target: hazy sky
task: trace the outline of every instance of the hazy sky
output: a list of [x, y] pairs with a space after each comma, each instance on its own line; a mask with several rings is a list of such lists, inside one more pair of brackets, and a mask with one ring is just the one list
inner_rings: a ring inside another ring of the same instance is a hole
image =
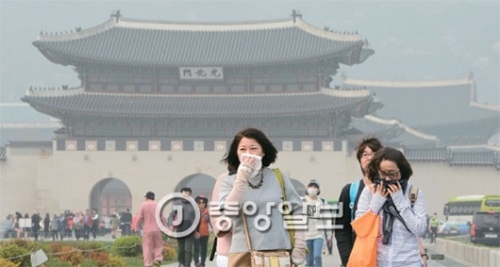
[[[75, 1], [71, 0], [47, 1], [0, 0], [1, 42], [0, 102], [17, 102], [29, 86], [59, 86], [64, 83], [75, 87], [80, 83], [71, 66], [56, 65], [45, 58], [31, 43], [36, 39], [39, 32], [61, 32], [73, 30], [77, 27], [88, 28], [106, 21], [113, 10], [119, 9], [124, 17], [157, 20], [182, 21], [238, 21], [285, 18], [290, 16], [293, 8], [301, 12], [305, 21], [319, 28], [326, 26], [337, 31], [356, 31], [368, 40], [375, 52], [366, 62], [350, 67], [341, 65], [340, 71], [353, 78], [383, 80], [436, 80], [466, 78], [472, 70], [477, 81], [479, 102], [500, 104], [500, 1], [381, 1], [237, 1], [187, 1]], [[340, 79], [338, 75], [334, 79], [337, 83]]]

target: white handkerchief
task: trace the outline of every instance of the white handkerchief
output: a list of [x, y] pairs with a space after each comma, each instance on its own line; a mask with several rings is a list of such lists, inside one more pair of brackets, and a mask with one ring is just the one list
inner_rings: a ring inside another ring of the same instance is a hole
[[254, 158], [254, 164], [253, 169], [254, 167], [254, 171], [250, 176], [250, 178], [255, 177], [258, 173], [259, 171], [262, 167], [262, 157], [259, 157], [261, 156], [246, 153], [242, 153], [244, 154], [241, 154], [242, 159], [247, 158], [249, 157]]

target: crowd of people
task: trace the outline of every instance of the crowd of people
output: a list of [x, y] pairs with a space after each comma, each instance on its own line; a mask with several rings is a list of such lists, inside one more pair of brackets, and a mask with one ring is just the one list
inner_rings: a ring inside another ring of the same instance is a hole
[[7, 215], [1, 225], [4, 230], [4, 234], [3, 238], [34, 238], [35, 242], [40, 239], [49, 240], [62, 240], [67, 239], [86, 240], [95, 239], [100, 236], [109, 236], [113, 238], [117, 237], [118, 233], [123, 236], [130, 235], [138, 235], [140, 230], [136, 225], [136, 218], [134, 218], [128, 209], [120, 214], [116, 212], [107, 216], [100, 216], [97, 209], [88, 209], [84, 212], [74, 212], [67, 210], [59, 214], [53, 214], [52, 216], [47, 212], [43, 218], [38, 212], [34, 212], [31, 216], [26, 212], [24, 216], [19, 212]]
[[[213, 191], [212, 201], [218, 201], [222, 211], [228, 212], [234, 210], [234, 203], [239, 211], [224, 225], [213, 228], [217, 238], [217, 265], [222, 267], [231, 266], [250, 266], [252, 258], [241, 256], [251, 251], [271, 252], [283, 251], [291, 264], [299, 265], [306, 262], [306, 266], [313, 267], [322, 266], [322, 254], [323, 242], [332, 243], [334, 234], [343, 266], [356, 266], [359, 255], [351, 257], [351, 252], [356, 245], [357, 231], [363, 234], [369, 231], [375, 232], [376, 240], [376, 257], [372, 266], [427, 266], [427, 255], [420, 238], [429, 228], [422, 190], [412, 186], [409, 181], [414, 172], [402, 152], [390, 147], [384, 147], [377, 138], [369, 138], [362, 140], [355, 150], [363, 177], [344, 186], [339, 197], [339, 205], [342, 205], [343, 215], [333, 221], [334, 230], [318, 227], [329, 223], [317, 212], [324, 203], [318, 196], [320, 192], [319, 182], [313, 180], [309, 182], [306, 196], [300, 198], [289, 179], [278, 170], [268, 168], [277, 158], [277, 150], [263, 133], [257, 129], [251, 128], [243, 130], [236, 134], [223, 160], [229, 171], [218, 178]], [[280, 205], [284, 200], [290, 204], [289, 214], [307, 216], [307, 225], [305, 231], [295, 230], [292, 235], [284, 226], [288, 223], [282, 213], [268, 211], [267, 207]], [[377, 224], [365, 224], [354, 230], [350, 225], [366, 216], [376, 217]], [[254, 205], [252, 214], [246, 214], [244, 207], [250, 202]], [[228, 215], [212, 216], [212, 222], [218, 221], [221, 216]], [[189, 266], [190, 262], [180, 262], [180, 266]], [[265, 230], [261, 229], [262, 221], [267, 226]], [[366, 242], [359, 238], [358, 243]]]
[[[222, 160], [228, 170], [219, 176], [214, 186], [211, 198], [199, 195], [194, 198], [196, 205], [192, 203], [192, 190], [188, 186], [180, 190], [182, 197], [177, 206], [162, 223], [168, 228], [168, 235], [176, 238], [178, 245], [178, 262], [180, 267], [189, 267], [193, 261], [196, 267], [204, 267], [208, 257], [208, 241], [211, 231], [216, 237], [213, 251], [216, 255], [217, 266], [251, 266], [248, 251], [262, 252], [262, 259], [266, 259], [265, 254], [272, 252], [279, 260], [288, 259], [289, 264], [317, 267], [323, 266], [322, 259], [323, 250], [326, 246], [330, 255], [335, 241], [343, 266], [354, 266], [353, 250], [367, 231], [376, 231], [376, 266], [426, 266], [427, 256], [420, 237], [431, 232], [431, 242], [435, 242], [437, 227], [437, 217], [426, 216], [423, 190], [415, 187], [409, 181], [413, 174], [412, 167], [400, 150], [390, 147], [384, 147], [377, 138], [366, 138], [359, 143], [355, 151], [362, 176], [343, 186], [338, 199], [344, 214], [336, 219], [324, 198], [319, 197], [321, 192], [320, 183], [312, 178], [308, 184], [306, 194], [302, 196], [297, 193], [289, 177], [278, 169], [273, 169], [269, 166], [276, 162], [278, 151], [262, 131], [254, 128], [247, 128], [237, 133]], [[154, 192], [146, 192], [144, 203], [140, 207], [136, 216], [132, 216], [129, 210], [120, 214], [115, 213], [103, 218], [99, 217], [97, 210], [73, 213], [68, 211], [59, 215], [41, 217], [38, 213], [23, 216], [19, 213], [8, 216], [18, 238], [31, 231], [36, 241], [41, 231], [43, 238], [62, 239], [66, 237], [88, 240], [102, 234], [110, 234], [114, 239], [120, 226], [122, 235], [142, 233], [144, 266], [160, 266], [163, 259], [162, 252], [163, 245], [160, 228], [155, 218], [156, 205]], [[306, 217], [306, 224], [290, 230], [288, 216]], [[376, 216], [379, 223], [353, 227], [366, 216]], [[31, 226], [21, 225], [21, 218], [31, 218]], [[217, 205], [215, 210], [209, 209], [209, 200]], [[332, 213], [326, 217], [322, 210]]]

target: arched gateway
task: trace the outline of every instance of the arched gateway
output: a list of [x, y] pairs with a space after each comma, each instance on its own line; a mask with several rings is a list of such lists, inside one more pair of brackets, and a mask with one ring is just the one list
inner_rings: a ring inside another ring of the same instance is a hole
[[175, 188], [175, 192], [179, 192], [183, 187], [187, 187], [191, 188], [192, 192], [192, 196], [195, 197], [199, 195], [202, 195], [210, 199], [216, 181], [215, 178], [205, 174], [195, 174], [186, 177], [179, 182]]
[[131, 209], [132, 203], [132, 196], [131, 192], [126, 184], [122, 181], [118, 179], [109, 177], [102, 180], [95, 184], [91, 191], [90, 198], [90, 209], [97, 209], [99, 214], [104, 215], [109, 215], [115, 212], [121, 212], [127, 209]]

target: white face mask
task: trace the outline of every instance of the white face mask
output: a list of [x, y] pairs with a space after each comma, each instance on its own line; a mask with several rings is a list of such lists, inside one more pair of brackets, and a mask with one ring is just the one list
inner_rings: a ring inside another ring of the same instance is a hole
[[309, 196], [316, 196], [318, 193], [318, 189], [314, 188], [308, 188], [307, 191]]

